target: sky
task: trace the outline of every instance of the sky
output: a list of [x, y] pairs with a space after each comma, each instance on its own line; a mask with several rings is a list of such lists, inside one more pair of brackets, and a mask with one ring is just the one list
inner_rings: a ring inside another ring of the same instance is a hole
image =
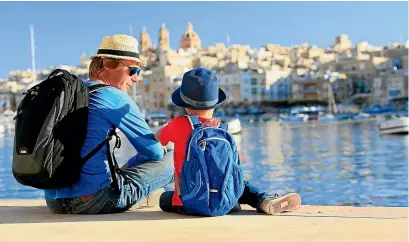
[[186, 29], [187, 23], [191, 22], [202, 41], [202, 48], [217, 43], [226, 42], [228, 33], [232, 44], [243, 44], [258, 48], [268, 43], [284, 45], [294, 45], [306, 42], [310, 44], [325, 47], [332, 45], [335, 37], [343, 33], [348, 34], [353, 44], [362, 41], [367, 41], [374, 46], [383, 46], [393, 42], [406, 42], [408, 38], [408, 2], [0, 2], [0, 78], [7, 78], [9, 71], [31, 68], [30, 31], [30, 24], [34, 25], [36, 69], [44, 69], [60, 64], [79, 65], [82, 52], [88, 55], [95, 54], [103, 36], [121, 33], [130, 34], [130, 24], [132, 27], [134, 36], [138, 38], [143, 26], [147, 29], [153, 44], [157, 44], [158, 32], [163, 22], [170, 32], [171, 49], [178, 49], [180, 38]]

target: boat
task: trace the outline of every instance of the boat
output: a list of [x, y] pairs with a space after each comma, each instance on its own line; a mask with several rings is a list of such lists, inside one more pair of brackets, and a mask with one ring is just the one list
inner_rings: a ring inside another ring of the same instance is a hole
[[0, 115], [0, 122], [2, 127], [0, 127], [0, 133], [4, 133], [6, 131], [10, 132], [14, 132], [15, 128], [15, 122], [13, 118], [16, 116], [16, 112], [11, 110], [7, 109]]
[[215, 114], [215, 117], [219, 119], [220, 119], [220, 121], [227, 124], [228, 126], [228, 132], [231, 134], [237, 134], [241, 132], [242, 128], [240, 119], [235, 117], [226, 116], [226, 114], [224, 110], [217, 110]]
[[266, 113], [265, 111], [260, 108], [259, 108], [255, 106], [250, 106], [249, 108], [248, 106], [247, 113], [251, 115], [259, 116]]
[[155, 111], [148, 113], [145, 117], [145, 119], [149, 126], [154, 127], [156, 127], [164, 124], [168, 122], [169, 119], [167, 114], [166, 111]]
[[6, 129], [6, 127], [2, 124], [0, 124], [0, 134], [1, 134], [5, 133]]
[[327, 112], [323, 107], [319, 106], [312, 106], [308, 107], [295, 107], [291, 108], [288, 115], [280, 115], [279, 117], [279, 121], [294, 122], [300, 122], [319, 121], [321, 122], [332, 121], [336, 120], [336, 117], [332, 114]]
[[377, 118], [378, 128], [381, 134], [408, 134], [408, 116], [402, 115], [397, 113], [395, 114], [391, 114], [381, 115], [377, 116]]
[[237, 118], [231, 118], [233, 119], [221, 120], [226, 123], [227, 123], [228, 127], [228, 132], [231, 134], [238, 134], [240, 133], [242, 129], [240, 120]]
[[373, 116], [381, 115], [385, 113], [393, 111], [389, 106], [371, 105], [373, 106], [367, 107], [362, 109], [362, 113], [365, 113], [370, 115]]
[[372, 117], [371, 116], [371, 115], [367, 113], [366, 113], [361, 112], [356, 114], [351, 118], [354, 120], [366, 120]]

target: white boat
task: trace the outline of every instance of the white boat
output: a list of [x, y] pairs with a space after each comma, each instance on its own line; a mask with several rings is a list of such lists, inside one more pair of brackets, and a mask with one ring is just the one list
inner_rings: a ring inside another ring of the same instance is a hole
[[12, 132], [14, 131], [15, 127], [15, 122], [13, 118], [16, 116], [16, 112], [14, 110], [14, 112], [10, 110], [5, 110], [0, 117], [0, 122], [2, 127], [0, 127], [0, 133], [4, 133], [5, 131]]
[[228, 132], [231, 134], [236, 134], [240, 133], [242, 129], [240, 120], [237, 118], [231, 118], [233, 119], [225, 120], [223, 121], [226, 122], [228, 126]]
[[164, 124], [168, 121], [168, 117], [166, 111], [162, 110], [158, 111], [155, 111], [148, 113], [145, 117], [146, 122], [152, 127], [156, 127]]
[[386, 115], [381, 115], [377, 116], [378, 127], [381, 134], [408, 134], [408, 117], [395, 114], [390, 114]]

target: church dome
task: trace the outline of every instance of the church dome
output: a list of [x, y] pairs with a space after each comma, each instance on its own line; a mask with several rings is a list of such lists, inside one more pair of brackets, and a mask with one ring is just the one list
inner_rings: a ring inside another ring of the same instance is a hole
[[185, 49], [193, 48], [197, 49], [201, 49], [201, 42], [200, 38], [197, 33], [193, 30], [193, 25], [189, 22], [186, 30], [182, 36], [180, 42], [180, 48]]

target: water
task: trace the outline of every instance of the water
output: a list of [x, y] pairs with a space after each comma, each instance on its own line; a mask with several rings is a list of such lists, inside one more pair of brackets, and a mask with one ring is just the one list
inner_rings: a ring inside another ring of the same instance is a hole
[[[379, 135], [375, 122], [309, 125], [301, 124], [283, 125], [272, 121], [264, 123], [242, 123], [243, 129], [241, 135], [235, 136], [238, 143], [246, 178], [264, 190], [274, 193], [284, 194], [290, 192], [298, 192], [302, 196], [303, 204], [316, 205], [388, 206], [408, 206], [408, 149], [407, 136]], [[11, 163], [13, 139], [12, 134], [5, 134], [0, 139], [0, 199], [26, 198], [37, 199], [43, 199], [43, 192], [20, 185], [14, 180], [11, 171]], [[116, 157], [124, 162], [128, 156], [133, 155], [134, 150], [125, 138], [123, 145]]]

